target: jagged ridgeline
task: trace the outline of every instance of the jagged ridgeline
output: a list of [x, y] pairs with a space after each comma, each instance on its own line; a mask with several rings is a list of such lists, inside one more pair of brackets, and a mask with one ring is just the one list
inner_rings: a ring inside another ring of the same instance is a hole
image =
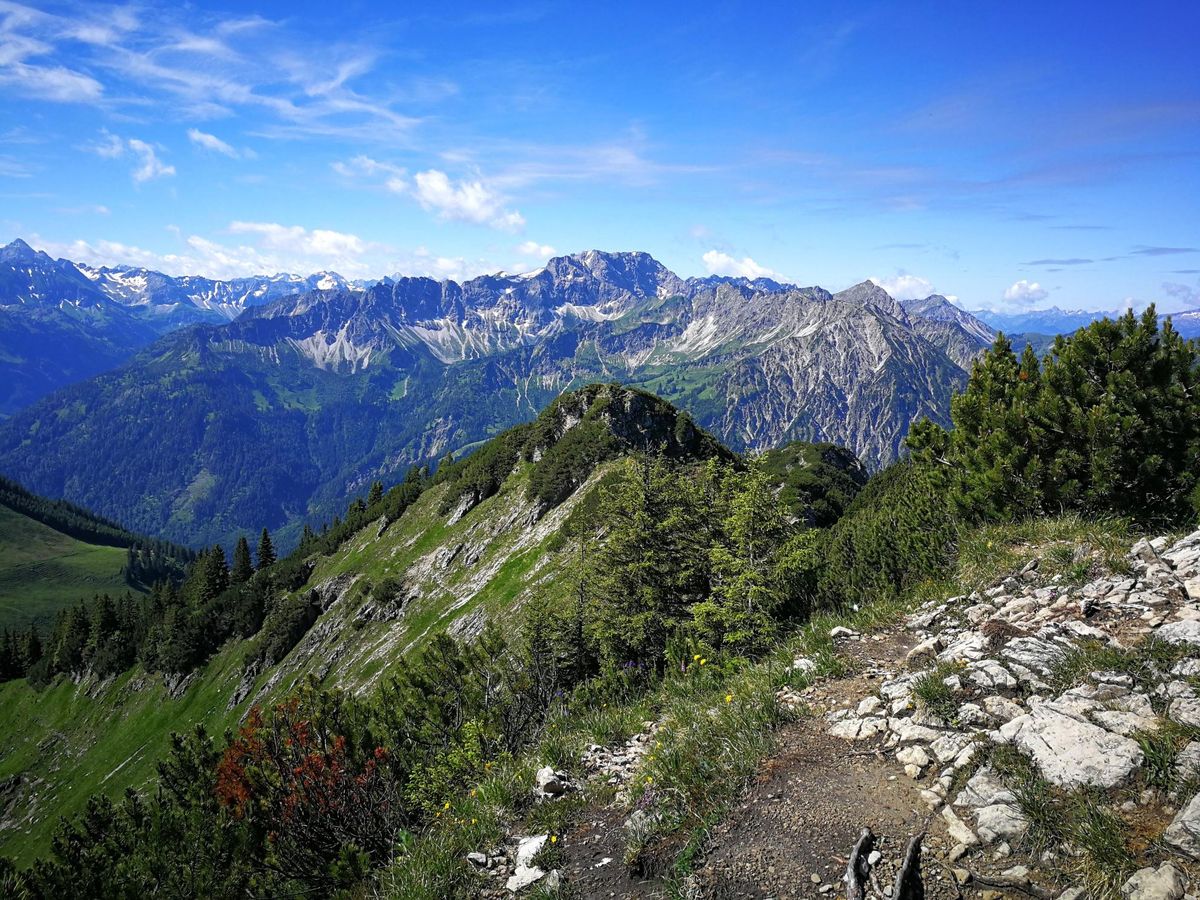
[[[42, 494], [67, 498], [141, 531], [196, 545], [233, 542], [239, 533], [269, 527], [283, 549], [296, 546], [304, 522], [325, 521], [374, 480], [396, 481], [410, 465], [428, 465], [532, 419], [560, 393], [589, 383], [617, 380], [663, 396], [735, 451], [759, 452], [794, 440], [827, 441], [849, 448], [872, 469], [898, 458], [909, 426], [926, 415], [946, 425], [951, 395], [965, 384], [970, 359], [990, 343], [992, 331], [939, 296], [902, 304], [868, 281], [838, 293], [757, 279], [681, 279], [647, 254], [587, 252], [553, 259], [537, 272], [483, 276], [461, 283], [399, 277], [360, 287], [322, 279], [302, 294], [238, 293], [235, 321], [186, 327], [131, 349], [125, 364], [16, 409], [0, 425], [0, 469]], [[144, 316], [177, 293], [127, 294], [132, 283], [159, 284], [147, 273], [101, 273], [34, 257], [20, 247], [11, 250], [9, 295], [24, 298], [69, 290], [88, 315]], [[0, 276], [0, 308], [24, 317], [40, 305], [11, 302]], [[0, 353], [30, 359], [32, 340]]]

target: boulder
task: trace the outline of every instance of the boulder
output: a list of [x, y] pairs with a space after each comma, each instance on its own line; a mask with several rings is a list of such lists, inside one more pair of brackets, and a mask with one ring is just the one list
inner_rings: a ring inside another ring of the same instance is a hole
[[940, 811], [947, 826], [948, 832], [952, 840], [969, 847], [979, 845], [979, 839], [976, 835], [954, 812], [950, 807], [946, 806]]
[[859, 717], [871, 716], [881, 712], [883, 708], [883, 703], [878, 697], [872, 696], [864, 699], [857, 706], [856, 712]]
[[1001, 689], [1015, 689], [1018, 685], [1018, 681], [1003, 665], [992, 659], [984, 659], [969, 664], [964, 674], [968, 681], [982, 688], [990, 690]]
[[864, 740], [874, 737], [886, 728], [885, 720], [879, 718], [846, 718], [833, 724], [829, 729], [828, 733], [833, 736], [851, 740]]
[[940, 762], [948, 762], [954, 759], [968, 746], [975, 740], [972, 735], [956, 732], [952, 732], [943, 735], [932, 742], [930, 748]]
[[981, 808], [998, 804], [1016, 804], [1015, 796], [996, 775], [994, 770], [989, 766], [985, 766], [973, 775], [954, 800], [955, 806], [965, 806], [973, 808]]
[[1200, 727], [1200, 700], [1192, 698], [1180, 698], [1172, 701], [1167, 712], [1170, 719], [1185, 725], [1195, 727]]
[[1181, 621], [1173, 622], [1161, 626], [1155, 633], [1155, 638], [1173, 644], [1188, 644], [1200, 647], [1200, 621], [1193, 619], [1186, 619]]
[[976, 831], [981, 842], [986, 845], [1002, 841], [1012, 842], [1022, 837], [1029, 827], [1029, 820], [1014, 803], [997, 803], [978, 809]]
[[1196, 794], [1183, 809], [1179, 811], [1162, 836], [1164, 844], [1182, 855], [1200, 860], [1200, 794]]
[[1053, 704], [1046, 703], [1035, 706], [1030, 713], [1012, 720], [1000, 728], [1002, 738], [1029, 754], [1047, 779], [1060, 787], [1071, 789], [1087, 786], [1110, 788], [1122, 784], [1143, 761], [1143, 753], [1136, 742], [1055, 708]]
[[1059, 644], [1037, 637], [1015, 637], [1008, 641], [1000, 653], [1004, 658], [1028, 670], [1045, 675], [1050, 674], [1052, 668], [1064, 655], [1064, 648]]
[[1128, 900], [1181, 900], [1185, 893], [1185, 886], [1182, 874], [1171, 861], [1164, 861], [1158, 868], [1150, 867], [1144, 868], [1135, 873], [1121, 888], [1121, 895]]
[[532, 861], [544, 846], [549, 838], [548, 834], [520, 838], [514, 859], [514, 873], [507, 879], [506, 886], [509, 891], [515, 893], [543, 878], [546, 873], [541, 868], [532, 865]]
[[982, 703], [984, 709], [988, 714], [1002, 723], [1007, 722], [1024, 714], [1025, 710], [1017, 703], [1004, 697], [996, 695], [983, 698]]
[[1191, 741], [1176, 757], [1174, 773], [1177, 781], [1184, 782], [1200, 777], [1200, 741]]
[[565, 774], [554, 770], [551, 766], [545, 766], [538, 770], [535, 777], [537, 790], [544, 796], [552, 798], [561, 796], [569, 790], [569, 779]]
[[904, 747], [896, 752], [896, 757], [898, 762], [905, 766], [914, 766], [919, 769], [923, 769], [930, 764], [931, 759], [927, 752], [921, 747], [916, 745]]

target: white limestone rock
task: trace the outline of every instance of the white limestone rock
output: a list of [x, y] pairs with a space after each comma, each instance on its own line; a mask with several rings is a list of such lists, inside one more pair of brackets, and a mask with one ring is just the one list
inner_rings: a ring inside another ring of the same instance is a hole
[[1061, 787], [1071, 789], [1090, 785], [1109, 788], [1122, 784], [1143, 761], [1143, 753], [1136, 742], [1068, 714], [1049, 703], [1036, 705], [1028, 714], [1012, 720], [1000, 728], [1001, 736], [1030, 755], [1048, 780]]

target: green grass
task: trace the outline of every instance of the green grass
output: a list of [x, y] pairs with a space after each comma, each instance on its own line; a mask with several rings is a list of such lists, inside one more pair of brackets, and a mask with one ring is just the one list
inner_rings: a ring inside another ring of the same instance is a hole
[[1085, 520], [1075, 514], [987, 526], [965, 531], [960, 537], [957, 581], [964, 591], [981, 590], [990, 586], [997, 577], [1014, 572], [1035, 556], [1040, 556], [1039, 575], [1048, 578], [1059, 574], [1072, 583], [1081, 583], [1103, 571], [1119, 574], [1131, 572], [1127, 554], [1137, 536], [1128, 522], [1118, 519]]
[[933, 669], [920, 675], [912, 684], [912, 694], [929, 712], [947, 722], [953, 722], [957, 714], [958, 705], [950, 686], [946, 684], [946, 679], [959, 672], [961, 667], [954, 662], [941, 662]]
[[[117, 797], [126, 787], [143, 788], [156, 776], [156, 763], [168, 752], [170, 732], [188, 730], [194, 723], [203, 723], [216, 738], [237, 722], [246, 704], [230, 712], [225, 706], [240, 675], [240, 655], [233, 644], [211, 662], [204, 674], [178, 699], [170, 698], [160, 677], [132, 669], [104, 687], [62, 679], [37, 692], [22, 679], [0, 685], [0, 781], [17, 773], [40, 782], [33, 822], [0, 833], [0, 853], [23, 865], [46, 851], [57, 817], [81, 812], [89, 795], [101, 791]], [[29, 810], [23, 804], [15, 810], [22, 815]]]
[[59, 611], [99, 592], [118, 595], [130, 589], [122, 573], [127, 555], [125, 549], [89, 544], [63, 534], [35, 520], [0, 505], [0, 628], [25, 628], [35, 621], [44, 628], [51, 623]]
[[[230, 712], [225, 707], [241, 676], [241, 664], [250, 642], [235, 642], [226, 646], [199, 674], [181, 699], [167, 698], [160, 676], [133, 671], [104, 687], [61, 679], [39, 692], [22, 680], [0, 685], [0, 780], [19, 773], [37, 781], [38, 804], [33, 825], [0, 833], [0, 853], [25, 864], [47, 849], [56, 818], [81, 811], [88, 796], [99, 790], [116, 797], [127, 787], [143, 787], [153, 780], [156, 764], [169, 746], [169, 734], [202, 722], [217, 739], [246, 710], [247, 702]], [[337, 620], [333, 638], [309, 661], [285, 660], [291, 669], [266, 702], [280, 698], [298, 678], [323, 673], [327, 684], [353, 689], [367, 688], [410, 649], [465, 615], [481, 611], [507, 628], [520, 622], [513, 609], [524, 597], [561, 589], [558, 556], [543, 552], [554, 535], [522, 546], [524, 527], [502, 528], [516, 500], [524, 501], [526, 478], [521, 475], [452, 526], [439, 511], [442, 490], [433, 489], [377, 539], [370, 525], [330, 557], [322, 559], [303, 592], [337, 575], [358, 574], [374, 585], [403, 574], [423, 556], [443, 548], [450, 548], [480, 532], [490, 536], [482, 556], [469, 571], [461, 564], [462, 554], [449, 567], [432, 569], [420, 599], [412, 600], [399, 620], [355, 626], [354, 615], [372, 592], [359, 589], [326, 615]], [[481, 566], [491, 572], [467, 603], [458, 606], [450, 589], [457, 589]], [[323, 662], [338, 653], [338, 664], [325, 674]], [[260, 674], [256, 689], [277, 670]], [[568, 503], [559, 514], [565, 517], [571, 509]], [[139, 676], [144, 686], [134, 689]]]
[[1132, 676], [1137, 690], [1152, 691], [1161, 681], [1161, 672], [1169, 671], [1179, 660], [1191, 655], [1193, 649], [1185, 644], [1173, 644], [1153, 638], [1130, 647], [1113, 647], [1100, 641], [1086, 641], [1076, 645], [1064, 654], [1053, 666], [1048, 681], [1056, 691], [1066, 690], [1083, 682], [1089, 673], [1095, 671], [1111, 671]]

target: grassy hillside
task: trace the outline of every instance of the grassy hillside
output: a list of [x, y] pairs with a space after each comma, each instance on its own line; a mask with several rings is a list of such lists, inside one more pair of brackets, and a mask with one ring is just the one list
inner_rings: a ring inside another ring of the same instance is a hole
[[559, 577], [564, 559], [560, 529], [573, 510], [592, 497], [604, 474], [621, 462], [604, 466], [572, 497], [540, 519], [527, 495], [530, 464], [523, 464], [494, 494], [460, 517], [442, 509], [449, 485], [433, 488], [380, 535], [378, 522], [368, 526], [331, 556], [319, 558], [306, 585], [278, 600], [277, 609], [317, 591], [329, 595], [331, 604], [296, 647], [281, 662], [247, 678], [242, 667], [256, 640], [231, 642], [173, 696], [161, 676], [137, 668], [109, 682], [57, 680], [50, 688], [36, 692], [23, 679], [0, 685], [0, 784], [9, 784], [0, 798], [0, 853], [23, 865], [46, 851], [56, 818], [80, 812], [90, 795], [100, 790], [115, 797], [128, 787], [144, 787], [155, 777], [156, 765], [169, 748], [169, 734], [203, 724], [214, 736], [237, 724], [252, 704], [276, 700], [310, 676], [327, 685], [364, 691], [377, 682], [392, 664], [436, 633], [475, 634], [487, 620], [515, 626], [517, 607], [532, 597], [549, 597], [568, 588]]
[[26, 627], [34, 622], [44, 625], [53, 619], [59, 610], [98, 592], [121, 593], [129, 589], [124, 574], [127, 552], [123, 548], [97, 545], [78, 540], [0, 504], [0, 628]]

